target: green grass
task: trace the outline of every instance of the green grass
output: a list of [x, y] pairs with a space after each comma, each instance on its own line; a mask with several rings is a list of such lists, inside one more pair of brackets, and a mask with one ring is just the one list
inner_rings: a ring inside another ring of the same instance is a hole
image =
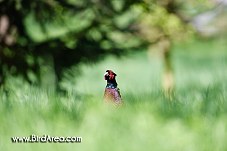
[[[104, 151], [108, 150], [129, 151], [147, 150], [168, 151], [220, 151], [227, 150], [227, 146], [225, 142], [227, 138], [227, 106], [226, 102], [227, 98], [227, 55], [222, 41], [214, 42], [193, 42], [175, 46], [173, 52], [172, 58], [174, 69], [174, 74], [176, 86], [171, 100], [164, 95], [161, 88], [162, 62], [159, 55], [155, 53], [151, 56], [144, 52], [139, 52], [120, 59], [110, 57], [97, 64], [81, 65], [82, 72], [80, 77], [73, 69], [67, 73], [61, 85], [68, 90], [66, 94], [59, 94], [51, 90], [48, 90], [26, 84], [22, 79], [12, 77], [8, 79], [7, 86], [7, 93], [0, 89], [0, 150], [9, 151], [13, 150], [24, 151], [32, 151], [46, 150], [50, 151], [71, 150], [83, 150]], [[117, 109], [104, 105], [102, 100], [105, 83], [103, 76], [105, 69], [113, 69], [118, 74], [117, 78], [125, 105], [124, 107]], [[10, 137], [15, 136], [28, 136], [32, 134], [41, 135], [46, 134], [53, 136], [81, 136], [83, 139], [82, 143], [77, 143], [73, 144], [69, 143], [19, 143], [15, 144], [11, 142]]]

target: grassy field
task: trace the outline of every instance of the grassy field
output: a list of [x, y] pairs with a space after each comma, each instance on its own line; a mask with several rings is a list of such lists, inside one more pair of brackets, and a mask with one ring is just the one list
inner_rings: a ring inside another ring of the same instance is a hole
[[[223, 41], [199, 42], [194, 41], [174, 46], [172, 60], [174, 69], [175, 89], [171, 101], [164, 95], [161, 88], [162, 62], [158, 53], [137, 52], [118, 59], [113, 57], [105, 58], [101, 63], [80, 66], [82, 72], [79, 74], [73, 70], [67, 71], [65, 78], [61, 84], [67, 91], [67, 94], [59, 94], [51, 90], [28, 85], [20, 78], [9, 78], [7, 85], [8, 92], [6, 93], [0, 90], [0, 150], [5, 151], [35, 151], [46, 150], [50, 151], [73, 150], [81, 150], [105, 151], [109, 150], [126, 151], [150, 150], [163, 151], [222, 151], [227, 150], [227, 114], [227, 56], [225, 42]], [[118, 74], [117, 78], [125, 106], [119, 109], [115, 109], [104, 105], [102, 100], [105, 83], [103, 76], [105, 69], [113, 69]], [[10, 138], [14, 136], [28, 136], [32, 134], [40, 136], [46, 134], [53, 136], [79, 136], [83, 138], [82, 143], [12, 143]]]

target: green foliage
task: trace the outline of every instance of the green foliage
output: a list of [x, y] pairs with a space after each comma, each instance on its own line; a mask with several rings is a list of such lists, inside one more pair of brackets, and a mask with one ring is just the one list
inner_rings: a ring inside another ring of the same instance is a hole
[[[37, 76], [37, 83], [39, 83], [43, 64], [40, 64], [40, 60], [53, 65], [52, 67], [56, 75], [56, 80], [58, 83], [61, 79], [63, 71], [71, 66], [80, 62], [90, 62], [99, 60], [103, 56], [110, 54], [119, 55], [128, 51], [142, 46], [145, 42], [135, 35], [132, 27], [138, 15], [132, 8], [138, 1], [134, 1], [128, 0], [123, 2], [119, 2], [114, 0], [109, 2], [101, 1], [93, 1], [87, 0], [82, 2], [77, 0], [73, 1], [52, 0], [48, 1], [40, 0], [42, 1], [10, 1], [4, 0], [0, 2], [1, 13], [0, 18], [4, 17], [8, 22], [6, 32], [1, 37], [1, 65], [5, 67], [4, 71], [1, 69], [0, 75], [2, 79], [6, 77], [6, 73], [13, 75], [18, 74], [22, 74], [26, 79], [32, 83], [35, 81], [29, 77], [29, 72]], [[13, 38], [12, 42], [7, 42], [8, 37]], [[34, 59], [31, 61], [26, 61], [29, 57]], [[47, 57], [53, 59], [45, 60]], [[4, 81], [3, 79], [0, 83], [1, 85]], [[13, 33], [16, 33], [16, 37]], [[14, 68], [12, 73], [12, 68]]]
[[[178, 41], [180, 40], [189, 38], [192, 34], [193, 30], [186, 24], [185, 23], [183, 19], [179, 17], [177, 13], [169, 12], [170, 10], [169, 10], [161, 5], [153, 3], [148, 3], [149, 8], [143, 8], [142, 6], [143, 12], [142, 10], [141, 16], [138, 20], [138, 23], [141, 28], [140, 29], [141, 34], [143, 35], [146, 40], [153, 44], [157, 43], [161, 38], [166, 37], [167, 37], [173, 41]], [[171, 10], [173, 11], [178, 11], [177, 7], [176, 10]]]
[[[55, 75], [56, 83], [60, 82], [64, 71], [81, 62], [92, 62], [100, 60], [105, 56], [111, 54], [118, 56], [129, 52], [132, 50], [140, 50], [149, 45], [158, 43], [164, 36], [173, 41], [185, 39], [189, 37], [193, 34], [193, 30], [187, 24], [189, 19], [199, 11], [211, 8], [214, 4], [204, 1], [195, 1], [185, 2], [181, 0], [170, 0], [158, 1], [154, 0], [150, 1], [144, 0], [123, 0], [125, 1], [112, 0], [107, 2], [103, 0], [96, 1], [86, 0], [46, 0], [34, 1], [30, 0], [26, 1], [18, 0], [2, 0], [0, 3], [1, 12], [0, 19], [5, 18], [8, 25], [4, 31], [0, 31], [0, 54], [1, 60], [0, 65], [5, 67], [0, 70], [0, 84], [4, 83], [7, 74], [14, 75], [23, 75], [28, 82], [33, 83], [39, 83], [43, 77], [42, 72], [42, 67], [46, 64], [51, 65]], [[194, 14], [189, 11], [187, 10], [192, 10]], [[43, 65], [39, 62], [45, 62]], [[0, 24], [5, 23], [1, 21]]]
[[[84, 11], [77, 14], [78, 15], [71, 14], [68, 12], [63, 13], [59, 16], [55, 16], [60, 18], [57, 18], [52, 21], [48, 21], [44, 24], [39, 24], [39, 20], [36, 20], [35, 15], [34, 13], [27, 14], [29, 15], [25, 17], [25, 27], [28, 34], [31, 38], [34, 41], [39, 43], [42, 42], [49, 40], [47, 39], [52, 39], [62, 37], [62, 41], [64, 37], [65, 38], [69, 39], [69, 38], [65, 36], [71, 32], [76, 33], [78, 33], [82, 31], [88, 27], [91, 26], [92, 20], [94, 20], [94, 16], [93, 12], [89, 9], [88, 9]], [[45, 28], [45, 30], [43, 30], [43, 25]], [[76, 36], [74, 40], [77, 41], [76, 40]], [[71, 36], [71, 40], [73, 40]]]
[[180, 9], [183, 14], [189, 17], [191, 17], [204, 12], [215, 7], [215, 1], [199, 0], [194, 0], [188, 1], [178, 0], [181, 5], [181, 8]]

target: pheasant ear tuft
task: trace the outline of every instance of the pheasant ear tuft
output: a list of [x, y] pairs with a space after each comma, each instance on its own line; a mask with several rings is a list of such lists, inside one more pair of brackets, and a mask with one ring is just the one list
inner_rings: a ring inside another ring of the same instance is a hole
[[108, 74], [116, 76], [118, 75], [111, 70], [107, 70], [105, 71], [109, 73]]

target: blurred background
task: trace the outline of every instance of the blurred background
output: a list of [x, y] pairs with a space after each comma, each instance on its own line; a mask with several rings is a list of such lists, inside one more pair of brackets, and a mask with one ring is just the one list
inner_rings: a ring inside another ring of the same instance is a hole
[[[0, 0], [0, 118], [3, 124], [0, 124], [0, 150], [43, 150], [43, 146], [49, 150], [72, 150], [73, 147], [85, 150], [109, 150], [110, 145], [113, 150], [131, 151], [152, 149], [156, 150], [219, 151], [227, 149], [225, 141], [227, 137], [227, 106], [226, 102], [227, 94], [227, 18], [227, 0], [108, 0], [41, 0], [37, 1], [27, 0]], [[106, 82], [102, 76], [107, 69], [111, 69], [117, 73], [117, 80], [125, 105], [123, 109], [118, 110], [102, 108], [103, 95]], [[64, 136], [80, 135], [85, 141], [81, 144], [20, 144], [12, 146], [9, 138], [13, 136], [28, 136], [32, 134], [41, 135], [46, 134]]]
[[[163, 74], [155, 73], [162, 77], [160, 82], [165, 90], [169, 91], [174, 88], [174, 83], [179, 80], [173, 74], [176, 60], [193, 54], [202, 57], [212, 55], [218, 51], [225, 49], [226, 27], [227, 23], [226, 16], [227, 1], [223, 0], [194, 0], [186, 2], [181, 0], [165, 0], [161, 1], [149, 0], [127, 0], [123, 1], [113, 0], [106, 2], [102, 0], [86, 0], [82, 2], [78, 0], [66, 0], [68, 1], [57, 0], [26, 1], [20, 0], [1, 0], [0, 3], [0, 73], [0, 85], [3, 86], [7, 83], [7, 77], [21, 77], [27, 82], [31, 84], [46, 87], [50, 89], [65, 90], [68, 84], [72, 84], [71, 89], [75, 87], [81, 74], [81, 67], [85, 64], [92, 67], [95, 70], [89, 71], [94, 77], [93, 79], [86, 77], [88, 82], [97, 81], [98, 75], [103, 73], [107, 69], [115, 68], [116, 72], [120, 72], [120, 76], [124, 77], [128, 74], [133, 75], [138, 78], [142, 76], [148, 76], [152, 77], [151, 73], [156, 72], [149, 63], [153, 61], [156, 63], [161, 62]], [[105, 65], [100, 69], [96, 62], [106, 60]], [[132, 62], [126, 62], [133, 53], [135, 57]], [[124, 62], [125, 67], [116, 63]], [[102, 85], [99, 79], [96, 86]], [[122, 84], [130, 83], [125, 79]], [[121, 60], [112, 61], [116, 57]], [[183, 55], [185, 56], [173, 57], [177, 55]], [[142, 62], [148, 59], [148, 62]]]

